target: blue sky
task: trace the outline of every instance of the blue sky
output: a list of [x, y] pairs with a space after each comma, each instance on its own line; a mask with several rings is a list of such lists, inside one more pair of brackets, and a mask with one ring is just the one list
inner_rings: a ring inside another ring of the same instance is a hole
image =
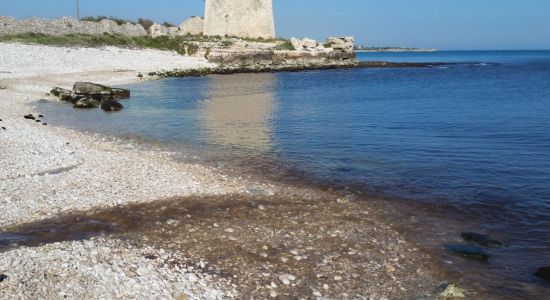
[[[274, 0], [277, 32], [279, 36], [311, 37], [319, 40], [331, 35], [354, 35], [359, 43], [371, 46], [404, 46], [445, 49], [550, 49], [550, 0], [337, 0]], [[80, 0], [82, 15], [107, 15], [131, 19], [145, 17], [160, 21], [167, 21], [178, 24], [190, 15], [203, 15], [204, 0]], [[10, 15], [19, 18], [37, 16], [50, 18], [74, 14], [75, 0], [2, 0], [0, 7], [0, 15]]]

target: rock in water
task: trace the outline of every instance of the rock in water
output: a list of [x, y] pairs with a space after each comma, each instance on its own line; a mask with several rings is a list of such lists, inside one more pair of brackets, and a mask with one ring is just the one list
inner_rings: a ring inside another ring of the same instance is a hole
[[3, 282], [6, 278], [7, 280], [8, 276], [4, 274], [0, 274], [0, 282]]
[[485, 235], [472, 232], [465, 232], [461, 234], [461, 236], [464, 240], [478, 244], [482, 246], [493, 248], [500, 248], [508, 246], [504, 242], [500, 240], [492, 239], [489, 235]]
[[105, 111], [119, 111], [123, 109], [123, 105], [118, 102], [114, 100], [106, 100], [108, 101], [103, 101], [101, 104], [101, 108]]
[[444, 299], [448, 299], [465, 298], [464, 292], [456, 285], [452, 283], [447, 285], [443, 291], [439, 294], [440, 297]]
[[111, 88], [111, 90], [113, 97], [115, 100], [120, 99], [125, 99], [130, 98], [130, 91], [125, 89], [119, 88]]
[[464, 257], [476, 259], [484, 261], [488, 261], [489, 257], [489, 255], [482, 249], [478, 247], [471, 246], [465, 245], [446, 245], [445, 248], [449, 251], [455, 253]]
[[73, 107], [76, 108], [83, 109], [96, 108], [100, 106], [100, 102], [90, 98], [82, 98], [75, 103]]
[[130, 91], [125, 89], [117, 88], [113, 88], [89, 82], [76, 82], [73, 87], [74, 93], [79, 94], [89, 95], [93, 98], [100, 101], [108, 100], [125, 99], [130, 97]]
[[550, 281], [550, 267], [543, 267], [539, 269], [538, 270], [535, 274], [537, 276], [541, 278], [547, 280], [545, 281]]
[[112, 100], [113, 98], [112, 92], [110, 88], [102, 85], [88, 82], [76, 82], [73, 87], [73, 92], [77, 94], [84, 95], [97, 101], [101, 101]]
[[108, 87], [102, 85], [89, 82], [76, 82], [73, 87], [73, 91], [78, 94], [95, 94], [110, 93], [111, 89]]

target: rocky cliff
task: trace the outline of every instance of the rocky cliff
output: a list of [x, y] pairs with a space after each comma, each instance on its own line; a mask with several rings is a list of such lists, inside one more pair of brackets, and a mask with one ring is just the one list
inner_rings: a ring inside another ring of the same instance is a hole
[[105, 33], [114, 34], [118, 34], [128, 36], [145, 36], [147, 33], [142, 25], [128, 23], [120, 25], [111, 20], [105, 19], [99, 22], [87, 21], [80, 21], [74, 18], [66, 17], [59, 19], [51, 19], [33, 18], [20, 20], [10, 17], [0, 16], [0, 35], [10, 35], [26, 33], [36, 33], [59, 36], [70, 34], [82, 34], [101, 35]]

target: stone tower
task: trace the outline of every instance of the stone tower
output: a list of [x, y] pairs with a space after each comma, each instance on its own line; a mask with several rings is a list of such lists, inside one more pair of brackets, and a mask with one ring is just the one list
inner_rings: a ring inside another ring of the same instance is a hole
[[267, 38], [275, 38], [275, 27], [274, 22], [272, 0], [205, 0], [205, 17], [204, 34], [209, 35], [232, 36], [258, 38], [258, 37]]

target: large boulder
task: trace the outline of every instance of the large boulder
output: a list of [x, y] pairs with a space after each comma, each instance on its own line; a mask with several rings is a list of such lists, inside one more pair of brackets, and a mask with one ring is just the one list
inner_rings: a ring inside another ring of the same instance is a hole
[[89, 82], [76, 82], [73, 87], [73, 93], [87, 95], [98, 101], [103, 101], [117, 99], [125, 99], [130, 97], [130, 91], [125, 89], [117, 88], [113, 88], [102, 85]]
[[103, 101], [101, 104], [101, 109], [103, 109], [105, 111], [119, 111], [123, 109], [123, 105], [118, 102], [114, 100], [106, 100], [108, 101]]
[[85, 97], [85, 98], [80, 99], [75, 102], [73, 107], [76, 108], [83, 109], [87, 109], [96, 108], [100, 106], [101, 102], [98, 101], [94, 99]]
[[295, 50], [303, 50], [304, 48], [304, 44], [302, 40], [292, 37], [290, 40], [291, 43]]
[[78, 94], [96, 94], [107, 93], [111, 93], [111, 88], [110, 88], [106, 86], [89, 82], [76, 82], [73, 87], [73, 91]]
[[353, 53], [354, 49], [354, 38], [352, 37], [331, 37], [327, 39], [327, 43], [334, 51], [338, 52], [349, 53]]
[[306, 49], [312, 49], [317, 47], [317, 41], [308, 38], [304, 38], [302, 41], [303, 44]]

